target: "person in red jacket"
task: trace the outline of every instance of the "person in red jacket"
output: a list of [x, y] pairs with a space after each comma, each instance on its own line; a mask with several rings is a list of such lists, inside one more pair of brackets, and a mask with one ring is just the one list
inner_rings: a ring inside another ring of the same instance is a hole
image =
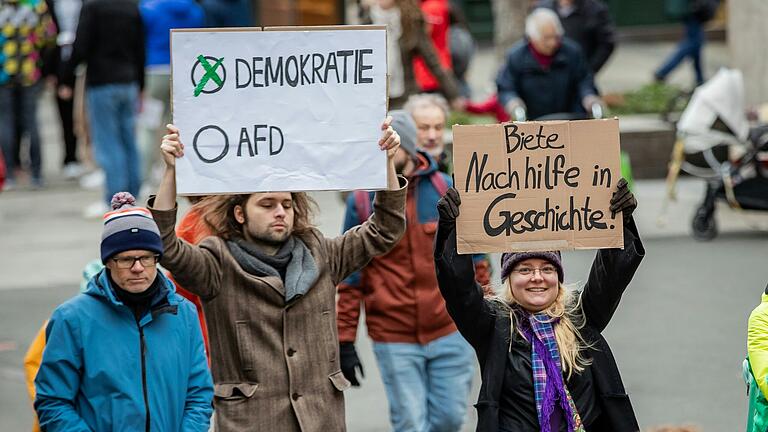
[[[430, 38], [440, 64], [445, 71], [452, 71], [452, 65], [448, 34], [450, 25], [450, 14], [448, 0], [423, 0], [420, 5], [421, 10], [426, 24], [428, 34]], [[413, 64], [415, 77], [419, 86], [422, 91], [431, 92], [440, 91], [441, 86], [439, 82], [429, 69], [421, 56], [418, 56], [413, 59]]]
[[[471, 349], [458, 332], [446, 309], [438, 288], [432, 257], [432, 250], [437, 218], [437, 202], [450, 185], [451, 177], [437, 170], [437, 164], [429, 154], [416, 148], [416, 126], [411, 116], [403, 111], [394, 111], [392, 127], [400, 134], [402, 151], [396, 156], [395, 165], [398, 172], [409, 179], [406, 207], [407, 228], [403, 239], [387, 254], [373, 259], [367, 267], [349, 277], [338, 286], [337, 317], [342, 372], [353, 385], [360, 386], [356, 371], [364, 372], [354, 346], [361, 305], [365, 306], [368, 334], [374, 342], [374, 350], [388, 397], [391, 424], [394, 431], [459, 431], [464, 420], [471, 383], [475, 370]], [[372, 193], [359, 191], [349, 195], [344, 228], [345, 232], [362, 223], [370, 214]], [[480, 284], [488, 284], [490, 276], [488, 260], [481, 256], [474, 259]]]

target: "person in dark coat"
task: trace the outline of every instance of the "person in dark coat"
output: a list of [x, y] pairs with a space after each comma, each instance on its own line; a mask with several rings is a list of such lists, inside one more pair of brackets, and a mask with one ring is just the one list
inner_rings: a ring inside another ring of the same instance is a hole
[[[593, 77], [583, 53], [577, 44], [563, 37], [563, 28], [556, 14], [551, 9], [539, 8], [533, 11], [526, 20], [526, 39], [519, 42], [508, 53], [507, 58], [496, 79], [499, 102], [509, 114], [518, 120], [533, 119], [549, 114], [560, 113], [588, 113], [600, 100], [596, 93]], [[519, 113], [520, 109], [524, 110], [524, 119]]]
[[438, 203], [439, 222], [434, 255], [438, 283], [449, 313], [462, 334], [473, 347], [481, 367], [482, 383], [477, 404], [478, 416], [477, 431], [500, 432], [572, 432], [576, 431], [635, 432], [640, 429], [609, 346], [601, 334], [608, 324], [645, 253], [631, 214], [638, 204], [622, 178], [611, 200], [610, 211], [624, 215], [624, 249], [599, 249], [585, 286], [581, 292], [563, 286], [564, 272], [559, 251], [506, 253], [502, 255], [502, 279], [505, 283], [503, 291], [498, 296], [484, 297], [482, 288], [474, 281], [472, 255], [457, 254], [456, 220], [461, 202], [458, 192], [451, 188]]
[[70, 57], [63, 65], [57, 94], [62, 100], [72, 99], [75, 82], [75, 72], [80, 64], [86, 65], [85, 91], [90, 129], [95, 159], [105, 174], [104, 191], [102, 201], [89, 206], [83, 213], [88, 217], [94, 217], [104, 213], [115, 193], [126, 191], [135, 196], [139, 195], [140, 183], [140, 156], [137, 145], [135, 131], [141, 93], [144, 89], [145, 75], [144, 67], [146, 55], [144, 29], [138, 2], [131, 0], [94, 0], [83, 2]]
[[596, 75], [609, 59], [615, 47], [616, 41], [615, 28], [606, 5], [601, 0], [543, 0], [539, 3], [539, 7], [546, 7], [555, 11], [558, 15], [564, 30], [565, 36], [577, 43], [582, 50], [587, 60], [588, 65], [592, 73]]

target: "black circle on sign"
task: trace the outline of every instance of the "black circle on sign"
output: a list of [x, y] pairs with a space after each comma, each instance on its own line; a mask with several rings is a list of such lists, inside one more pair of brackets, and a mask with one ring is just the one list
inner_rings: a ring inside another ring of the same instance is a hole
[[[202, 89], [201, 92], [205, 94], [210, 94], [215, 93], [222, 89], [226, 81], [226, 77], [227, 73], [223, 61], [220, 65], [221, 70], [223, 71], [222, 84], [216, 88], [212, 90], [208, 90]], [[190, 74], [191, 81], [194, 87], [199, 83], [195, 81], [195, 72], [200, 64], [199, 59], [194, 65], [191, 71], [191, 76]], [[204, 58], [208, 60], [213, 60], [214, 64], [220, 59], [210, 56], [204, 56]]]
[[[228, 152], [229, 148], [228, 138], [225, 132], [220, 127], [213, 125], [208, 125], [200, 129], [195, 135], [193, 139], [193, 148], [198, 157], [205, 163], [213, 163], [217, 162], [223, 158]], [[202, 132], [209, 129], [213, 129], [217, 130], [221, 133], [224, 138], [224, 149], [222, 153], [218, 156], [216, 158], [210, 159], [205, 158], [200, 152], [198, 148], [198, 138]]]

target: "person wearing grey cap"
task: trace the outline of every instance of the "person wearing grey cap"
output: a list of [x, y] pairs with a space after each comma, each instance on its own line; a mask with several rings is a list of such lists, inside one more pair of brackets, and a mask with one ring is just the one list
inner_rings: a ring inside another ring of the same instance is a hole
[[[403, 238], [389, 253], [375, 258], [363, 269], [344, 280], [338, 287], [337, 316], [342, 372], [353, 385], [358, 386], [364, 371], [355, 349], [361, 304], [365, 307], [367, 327], [388, 397], [391, 424], [394, 431], [459, 431], [463, 423], [472, 379], [475, 369], [471, 347], [461, 337], [446, 310], [438, 289], [431, 254], [437, 220], [436, 203], [451, 184], [451, 177], [437, 170], [437, 162], [425, 151], [417, 149], [417, 127], [411, 115], [404, 111], [392, 111], [392, 127], [400, 135], [403, 152], [395, 161], [397, 172], [409, 179], [406, 207], [407, 226]], [[358, 191], [348, 196], [344, 232], [364, 222], [371, 212], [372, 192]], [[478, 281], [484, 285], [489, 280], [488, 261], [477, 260]]]
[[608, 324], [645, 253], [632, 214], [637, 204], [625, 181], [621, 179], [611, 200], [610, 211], [624, 217], [624, 249], [598, 249], [585, 287], [579, 292], [564, 286], [564, 269], [559, 251], [504, 252], [501, 259], [503, 288], [499, 296], [486, 298], [475, 282], [470, 256], [457, 253], [456, 226], [461, 200], [456, 189], [450, 189], [438, 204], [439, 222], [434, 254], [438, 283], [450, 314], [463, 336], [474, 348], [482, 370], [482, 383], [477, 404], [478, 416], [477, 431], [500, 432], [634, 432], [640, 430], [609, 345], [601, 334]]

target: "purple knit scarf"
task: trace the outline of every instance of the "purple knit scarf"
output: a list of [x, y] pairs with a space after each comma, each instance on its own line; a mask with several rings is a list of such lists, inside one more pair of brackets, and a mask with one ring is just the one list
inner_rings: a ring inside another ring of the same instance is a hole
[[574, 421], [575, 415], [570, 394], [565, 386], [562, 374], [560, 353], [557, 345], [553, 326], [559, 319], [554, 319], [542, 312], [534, 314], [516, 308], [516, 313], [521, 330], [526, 339], [532, 343], [531, 359], [536, 406], [541, 432], [557, 432], [552, 430], [551, 419], [557, 405], [561, 408], [568, 425], [567, 432], [573, 432], [576, 428]]

